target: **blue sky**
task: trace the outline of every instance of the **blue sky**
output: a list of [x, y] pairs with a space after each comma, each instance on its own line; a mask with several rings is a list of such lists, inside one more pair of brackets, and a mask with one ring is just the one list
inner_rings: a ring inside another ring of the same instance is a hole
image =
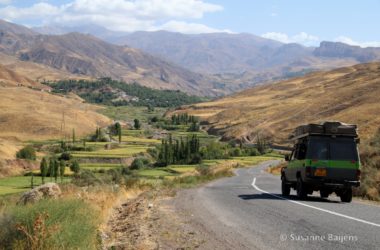
[[238, 33], [242, 32], [251, 33], [284, 42], [297, 42], [306, 45], [318, 45], [321, 40], [339, 41], [362, 46], [380, 46], [380, 0], [270, 0], [133, 0], [54, 0], [0, 0], [0, 17], [9, 21], [30, 26], [53, 25], [73, 26], [83, 24], [94, 24], [103, 26], [109, 29], [121, 31], [152, 30], [162, 29], [187, 33], [229, 32]]

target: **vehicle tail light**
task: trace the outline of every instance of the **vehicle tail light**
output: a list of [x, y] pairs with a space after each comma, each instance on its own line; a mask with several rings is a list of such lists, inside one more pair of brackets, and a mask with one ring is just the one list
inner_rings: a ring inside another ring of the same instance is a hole
[[311, 176], [312, 175], [312, 171], [311, 167], [307, 167], [305, 168], [306, 174], [307, 176]]
[[356, 172], [356, 178], [359, 179], [360, 179], [361, 174], [361, 170], [358, 169]]

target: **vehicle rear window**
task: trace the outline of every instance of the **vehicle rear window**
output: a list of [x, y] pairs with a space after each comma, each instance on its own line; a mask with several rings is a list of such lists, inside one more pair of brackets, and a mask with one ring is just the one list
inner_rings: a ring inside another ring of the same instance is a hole
[[357, 151], [355, 142], [347, 140], [337, 140], [331, 139], [330, 144], [330, 159], [333, 160], [353, 160], [357, 161]]
[[309, 143], [308, 158], [322, 160], [327, 160], [328, 158], [328, 142], [325, 140], [311, 140], [310, 145]]
[[357, 150], [355, 142], [353, 138], [334, 138], [318, 137], [310, 138], [307, 156], [309, 159], [326, 160], [330, 159], [331, 160], [353, 160], [357, 161], [358, 159]]

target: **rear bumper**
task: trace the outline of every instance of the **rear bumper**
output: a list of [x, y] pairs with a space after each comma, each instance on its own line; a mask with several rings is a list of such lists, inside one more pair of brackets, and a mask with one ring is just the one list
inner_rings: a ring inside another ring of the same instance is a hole
[[310, 178], [305, 178], [304, 182], [307, 184], [317, 187], [326, 187], [332, 189], [339, 189], [353, 187], [359, 187], [360, 185], [360, 181], [350, 180], [343, 180], [341, 181], [333, 180]]

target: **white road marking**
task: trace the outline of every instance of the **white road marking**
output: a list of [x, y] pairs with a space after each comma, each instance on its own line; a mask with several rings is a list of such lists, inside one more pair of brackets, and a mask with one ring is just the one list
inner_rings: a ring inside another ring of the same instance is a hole
[[310, 205], [300, 202], [288, 199], [282, 196], [281, 196], [267, 192], [268, 191], [263, 190], [256, 186], [256, 178], [255, 176], [251, 185], [254, 188], [258, 191], [272, 196], [280, 199], [284, 200], [303, 206], [314, 209], [324, 212], [341, 217], [352, 220], [356, 221], [370, 225], [377, 227], [380, 227], [380, 224], [378, 224], [368, 221], [353, 217], [335, 212]]

